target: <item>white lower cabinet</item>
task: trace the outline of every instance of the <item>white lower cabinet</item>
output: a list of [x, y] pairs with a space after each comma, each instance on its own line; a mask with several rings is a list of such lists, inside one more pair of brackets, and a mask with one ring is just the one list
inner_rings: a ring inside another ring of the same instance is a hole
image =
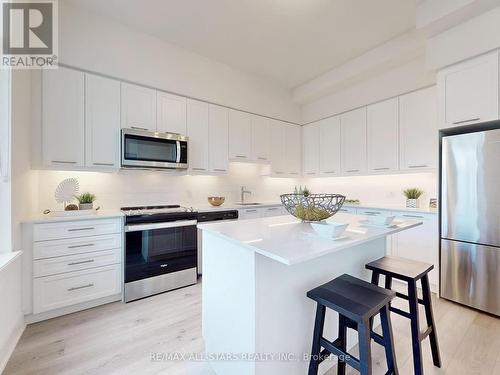
[[283, 207], [285, 206], [275, 206], [271, 207], [267, 207], [262, 209], [262, 217], [271, 217], [284, 215], [287, 213], [285, 208]]
[[35, 278], [33, 286], [34, 299], [33, 300], [33, 313], [35, 314], [101, 298], [121, 292], [121, 266], [118, 264], [108, 266], [95, 268], [86, 270], [60, 274], [39, 278]]
[[238, 218], [242, 220], [249, 219], [254, 219], [262, 217], [262, 212], [260, 208], [250, 208], [246, 209], [242, 209], [238, 210]]
[[[51, 317], [67, 313], [62, 308], [72, 307], [74, 312], [89, 306], [77, 307], [78, 304], [88, 303], [109, 296], [112, 300], [120, 300], [122, 287], [122, 260], [123, 256], [122, 241], [122, 218], [105, 218], [107, 219], [76, 220], [51, 223], [33, 224], [29, 235], [24, 238], [32, 238], [31, 249], [31, 270], [32, 314], [52, 313]], [[104, 302], [96, 301], [96, 305]]]
[[260, 207], [255, 207], [243, 209], [239, 209], [239, 219], [242, 220], [249, 219], [253, 219], [265, 217], [271, 217], [276, 216], [287, 215], [288, 213], [283, 205], [274, 205], [276, 206]]
[[429, 275], [429, 279], [432, 289], [436, 292], [439, 278], [439, 263], [438, 259], [439, 249], [438, 216], [437, 214], [414, 213], [402, 211], [400, 212], [394, 212], [391, 214], [396, 215], [396, 219], [407, 220], [416, 220], [424, 222], [419, 226], [396, 234], [392, 236], [392, 255], [432, 264], [434, 265], [434, 269]]

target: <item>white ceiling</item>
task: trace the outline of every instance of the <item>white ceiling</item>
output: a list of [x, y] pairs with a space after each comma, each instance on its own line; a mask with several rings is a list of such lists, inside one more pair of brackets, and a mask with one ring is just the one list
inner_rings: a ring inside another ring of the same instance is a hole
[[308, 81], [415, 27], [416, 0], [104, 0], [67, 0], [93, 12], [111, 17], [125, 24], [184, 48], [235, 67], [267, 78], [291, 88]]

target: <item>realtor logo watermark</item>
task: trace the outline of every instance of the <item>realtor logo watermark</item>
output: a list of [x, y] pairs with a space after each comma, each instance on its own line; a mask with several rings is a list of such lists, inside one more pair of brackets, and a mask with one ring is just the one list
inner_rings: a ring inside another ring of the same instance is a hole
[[57, 24], [57, 0], [48, 0], [28, 1], [2, 1], [1, 13], [2, 26], [1, 67], [11, 69], [44, 69], [57, 68], [58, 31]]

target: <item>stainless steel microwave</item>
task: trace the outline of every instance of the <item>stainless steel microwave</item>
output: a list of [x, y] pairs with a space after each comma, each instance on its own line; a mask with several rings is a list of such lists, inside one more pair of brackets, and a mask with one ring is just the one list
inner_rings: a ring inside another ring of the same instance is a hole
[[131, 129], [122, 129], [121, 156], [121, 164], [122, 168], [148, 169], [188, 169], [188, 137], [179, 134], [155, 132], [143, 130]]

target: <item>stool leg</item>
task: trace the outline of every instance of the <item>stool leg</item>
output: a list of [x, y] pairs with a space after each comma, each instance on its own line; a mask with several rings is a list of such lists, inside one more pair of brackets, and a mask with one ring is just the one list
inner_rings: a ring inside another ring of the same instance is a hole
[[422, 360], [422, 353], [420, 335], [419, 321], [418, 302], [418, 297], [417, 292], [416, 281], [409, 281], [408, 284], [408, 288], [409, 306], [411, 318], [411, 325], [412, 341], [413, 353], [414, 371], [415, 375], [423, 375]]
[[387, 365], [388, 369], [388, 373], [392, 374], [397, 375], [399, 374], [395, 355], [395, 350], [392, 330], [392, 326], [390, 318], [389, 308], [390, 307], [386, 306], [382, 308], [380, 313], [381, 317], [381, 321], [384, 343]]
[[360, 373], [362, 375], [372, 375], [371, 350], [371, 331], [369, 322], [363, 322], [358, 324], [359, 349]]
[[[348, 351], [347, 350], [347, 327], [345, 321], [345, 319], [343, 315], [339, 314], [339, 329], [338, 327], [339, 335], [338, 333], [339, 341], [338, 339], [340, 349], [344, 352]], [[345, 361], [339, 359], [338, 362], [338, 369], [337, 374], [340, 375], [345, 375], [346, 371], [346, 365]]]
[[428, 275], [425, 275], [422, 279], [422, 284], [423, 298], [425, 310], [427, 325], [432, 327], [429, 336], [431, 347], [433, 362], [436, 367], [441, 367], [441, 361], [437, 335], [436, 327], [433, 314], [431, 294], [429, 284]]
[[392, 287], [392, 276], [386, 275], [385, 278], [385, 288], [387, 289], [391, 289]]
[[308, 375], [317, 375], [318, 371], [319, 363], [320, 363], [319, 359], [321, 348], [320, 340], [322, 336], [324, 324], [325, 316], [325, 306], [317, 303], [317, 307], [315, 321], [312, 346], [311, 356]]
[[[379, 282], [380, 275], [378, 272], [374, 271], [372, 271], [371, 283], [378, 286]], [[373, 329], [373, 317], [371, 317], [369, 321], [370, 330], [371, 329]]]

